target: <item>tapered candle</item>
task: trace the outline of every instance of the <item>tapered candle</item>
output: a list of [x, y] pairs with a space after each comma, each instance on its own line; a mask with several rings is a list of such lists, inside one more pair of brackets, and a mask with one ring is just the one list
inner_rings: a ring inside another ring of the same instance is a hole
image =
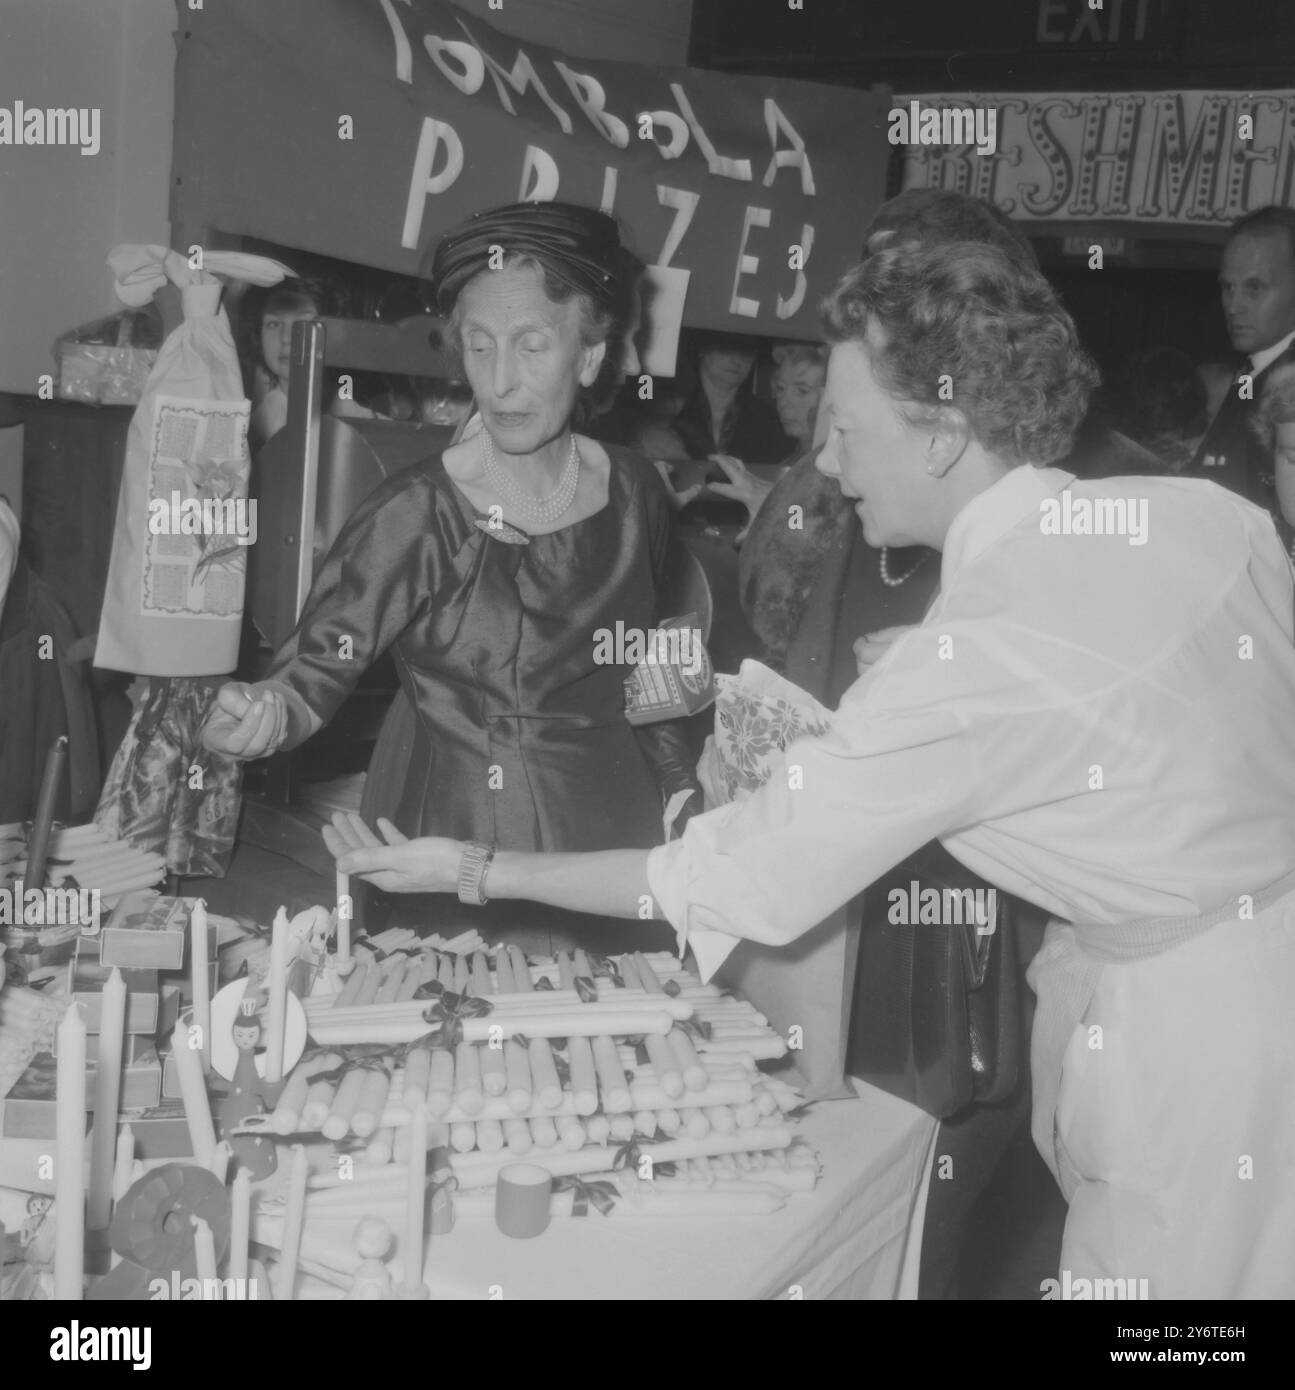
[[190, 1044], [190, 1030], [184, 1017], [177, 1023], [172, 1038], [172, 1050], [185, 1110], [185, 1114], [194, 1158], [200, 1166], [210, 1169], [216, 1145], [216, 1140], [199, 1050]]
[[510, 958], [506, 947], [501, 945], [496, 949], [495, 960], [496, 992], [503, 994], [517, 992]]
[[289, 1181], [281, 1250], [274, 1292], [276, 1300], [289, 1301], [293, 1298], [303, 1225], [308, 1167], [307, 1155], [303, 1145], [293, 1145], [293, 1158]]
[[419, 1289], [423, 1282], [424, 1246], [424, 1226], [426, 1187], [427, 1121], [424, 1108], [419, 1104], [413, 1107], [409, 1128], [408, 1175], [404, 1232], [401, 1254], [404, 1267], [404, 1283], [406, 1290], [411, 1292]]
[[336, 946], [336, 964], [339, 970], [346, 971], [352, 967], [351, 948], [351, 928], [352, 904], [348, 874], [338, 871], [336, 876], [337, 931]]
[[[230, 1242], [228, 1261], [228, 1276], [232, 1279], [246, 1279], [248, 1271], [248, 1253], [250, 1226], [251, 1178], [250, 1171], [241, 1166], [237, 1170], [232, 1184]], [[235, 1285], [235, 1289], [243, 1289], [242, 1297], [246, 1297], [245, 1285]]]
[[231, 1145], [225, 1141], [219, 1141], [213, 1149], [209, 1170], [222, 1186], [225, 1184], [229, 1166], [233, 1156]]
[[272, 933], [270, 973], [268, 985], [269, 995], [268, 1024], [266, 1042], [264, 1079], [269, 1084], [278, 1084], [282, 1079], [286, 1019], [287, 972], [290, 941], [289, 936], [290, 928], [285, 909], [280, 906], [274, 919]]
[[190, 1218], [194, 1228], [194, 1241], [197, 1276], [200, 1282], [200, 1298], [206, 1300], [220, 1298], [220, 1287], [217, 1277], [214, 1237], [210, 1226], [202, 1217], [194, 1216]]
[[208, 922], [205, 901], [200, 899], [194, 904], [191, 915], [191, 979], [193, 1004], [192, 1011], [193, 1023], [200, 1031], [200, 1052], [204, 1073], [210, 1070], [211, 1063], [210, 1014], [209, 943]]
[[78, 1004], [70, 1004], [58, 1028], [56, 1119], [55, 1219], [56, 1231], [54, 1278], [55, 1297], [62, 1301], [83, 1299], [85, 1203], [85, 1176], [84, 1171], [86, 1100], [85, 1089], [86, 1031]]
[[128, 1124], [121, 1127], [118, 1136], [112, 1185], [112, 1196], [114, 1204], [120, 1201], [133, 1183], [134, 1148], [135, 1144], [133, 1128]]
[[[51, 747], [46, 760], [28, 847], [26, 868], [23, 877], [27, 888], [40, 888], [44, 886], [46, 863], [58, 795], [62, 784], [68, 756], [68, 736], [60, 735]], [[75, 1297], [82, 1297], [79, 1291]]]
[[95, 1099], [86, 1223], [90, 1230], [102, 1230], [110, 1223], [113, 1168], [116, 1156], [117, 1126], [127, 994], [126, 985], [119, 969], [114, 966], [103, 988], [98, 1053], [95, 1081]]

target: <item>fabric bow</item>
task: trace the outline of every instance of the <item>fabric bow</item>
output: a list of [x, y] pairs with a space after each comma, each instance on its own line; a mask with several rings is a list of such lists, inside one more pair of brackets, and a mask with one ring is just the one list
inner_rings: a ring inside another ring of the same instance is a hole
[[593, 980], [587, 977], [581, 976], [573, 978], [574, 987], [581, 1003], [596, 1003], [598, 998], [598, 992]]
[[348, 1073], [356, 1070], [381, 1071], [390, 1076], [398, 1049], [386, 1044], [356, 1044], [346, 1050], [342, 1063], [329, 1070], [312, 1074], [310, 1078], [311, 1082], [338, 1083]]
[[266, 287], [274, 285], [294, 273], [287, 265], [269, 258], [240, 252], [203, 251], [201, 270], [192, 269], [186, 257], [159, 244], [122, 244], [113, 248], [106, 261], [114, 276], [117, 298], [132, 308], [150, 303], [157, 291], [169, 283], [182, 287], [195, 284], [214, 283], [217, 275]]
[[557, 1177], [553, 1183], [553, 1192], [569, 1191], [573, 1193], [572, 1216], [585, 1217], [591, 1204], [604, 1217], [608, 1216], [621, 1194], [614, 1184], [607, 1180], [588, 1180], [576, 1175]]
[[601, 977], [610, 979], [616, 988], [624, 988], [625, 984], [618, 966], [611, 957], [595, 953], [589, 953], [587, 957], [592, 971], [595, 978]]
[[463, 1039], [463, 1020], [488, 1015], [493, 1011], [489, 1000], [464, 992], [460, 993], [447, 989], [438, 981], [429, 981], [415, 990], [414, 999], [430, 999], [429, 1007], [422, 1014], [423, 1020], [435, 1026], [432, 1031], [409, 1045], [410, 1049], [417, 1047], [451, 1050]]
[[[637, 1134], [617, 1149], [613, 1158], [612, 1171], [627, 1169], [637, 1173], [642, 1157], [651, 1157], [650, 1152], [646, 1153], [658, 1140], [641, 1134]], [[677, 1170], [674, 1161], [659, 1162], [652, 1160], [652, 1172], [654, 1177], [667, 1177], [674, 1176]]]

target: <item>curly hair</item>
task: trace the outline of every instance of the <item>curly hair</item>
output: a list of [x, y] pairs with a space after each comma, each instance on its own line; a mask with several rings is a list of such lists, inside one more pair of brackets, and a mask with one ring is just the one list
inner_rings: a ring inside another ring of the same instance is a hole
[[[965, 241], [937, 244], [909, 244], [878, 251], [846, 275], [822, 305], [826, 334], [832, 343], [853, 342], [865, 347], [881, 386], [900, 403], [903, 417], [918, 428], [928, 425], [950, 406], [962, 413], [979, 445], [1010, 463], [1044, 465], [1066, 456], [1101, 375], [1079, 345], [1074, 324], [1045, 278], [995, 246]], [[865, 338], [870, 322], [884, 332], [884, 344], [876, 347]]]
[[1295, 364], [1284, 364], [1274, 368], [1265, 382], [1255, 409], [1249, 421], [1250, 428], [1266, 450], [1271, 453], [1275, 446], [1277, 425], [1295, 423]]

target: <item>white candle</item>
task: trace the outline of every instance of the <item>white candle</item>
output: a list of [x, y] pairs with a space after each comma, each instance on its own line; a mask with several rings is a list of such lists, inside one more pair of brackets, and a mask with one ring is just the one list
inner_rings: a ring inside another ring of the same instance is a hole
[[203, 1218], [195, 1216], [190, 1218], [194, 1227], [194, 1236], [197, 1276], [200, 1282], [200, 1297], [205, 1300], [220, 1298], [220, 1287], [217, 1277], [214, 1237], [210, 1226]]
[[339, 870], [336, 874], [337, 931], [336, 957], [339, 968], [347, 968], [351, 958], [351, 928], [352, 906], [349, 882], [349, 876]]
[[426, 1186], [427, 1119], [423, 1105], [414, 1105], [409, 1126], [409, 1147], [404, 1236], [401, 1254], [404, 1267], [404, 1283], [406, 1290], [411, 1292], [419, 1290], [423, 1283], [424, 1241], [424, 1223]]
[[282, 1080], [286, 1018], [287, 975], [289, 950], [289, 922], [284, 908], [280, 907], [273, 921], [269, 980], [268, 1023], [266, 1041], [264, 1080], [270, 1084], [276, 1084]]
[[303, 1145], [293, 1145], [293, 1161], [289, 1182], [281, 1252], [274, 1292], [275, 1299], [289, 1302], [293, 1297], [304, 1217], [304, 1209], [308, 1171], [307, 1155]]
[[232, 1147], [227, 1141], [220, 1141], [214, 1147], [209, 1169], [213, 1175], [224, 1186], [229, 1165], [232, 1158]]
[[191, 1045], [190, 1030], [185, 1019], [181, 1018], [176, 1025], [172, 1042], [172, 1050], [183, 1100], [193, 1155], [199, 1166], [210, 1169], [217, 1141], [215, 1135], [199, 1050]]
[[118, 1137], [112, 1187], [113, 1204], [120, 1201], [133, 1183], [134, 1149], [134, 1136], [132, 1127], [128, 1124], [121, 1127]]
[[57, 1050], [55, 1211], [56, 1231], [54, 1276], [55, 1298], [62, 1301], [83, 1299], [85, 1199], [84, 1165], [86, 1102], [85, 1089], [86, 1031], [78, 1005], [70, 1004], [58, 1028]]
[[113, 1167], [116, 1155], [117, 1125], [127, 993], [126, 985], [119, 969], [114, 967], [103, 989], [95, 1088], [95, 1101], [86, 1223], [90, 1230], [101, 1230], [108, 1226], [110, 1218]]
[[211, 1066], [209, 956], [209, 938], [207, 912], [204, 900], [198, 900], [193, 907], [191, 915], [191, 977], [193, 1004], [192, 1013], [194, 1025], [200, 1029], [200, 1053], [205, 1073]]
[[[250, 1229], [251, 1182], [249, 1170], [240, 1166], [233, 1180], [231, 1196], [231, 1229], [228, 1265], [228, 1276], [235, 1280], [246, 1280], [248, 1271], [248, 1248]], [[246, 1298], [246, 1285], [235, 1284], [235, 1290], [243, 1289], [242, 1297]]]

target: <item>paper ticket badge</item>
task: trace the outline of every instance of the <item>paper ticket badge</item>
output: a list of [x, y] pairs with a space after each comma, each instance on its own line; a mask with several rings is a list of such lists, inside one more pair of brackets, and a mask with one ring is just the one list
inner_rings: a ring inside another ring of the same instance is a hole
[[[642, 634], [632, 633], [625, 643], [625, 659], [635, 661], [635, 669], [625, 682], [627, 720], [632, 724], [642, 725], [690, 715], [708, 706], [714, 699], [714, 673], [695, 612], [664, 620], [661, 625]], [[635, 637], [640, 639], [637, 651], [632, 643]]]

